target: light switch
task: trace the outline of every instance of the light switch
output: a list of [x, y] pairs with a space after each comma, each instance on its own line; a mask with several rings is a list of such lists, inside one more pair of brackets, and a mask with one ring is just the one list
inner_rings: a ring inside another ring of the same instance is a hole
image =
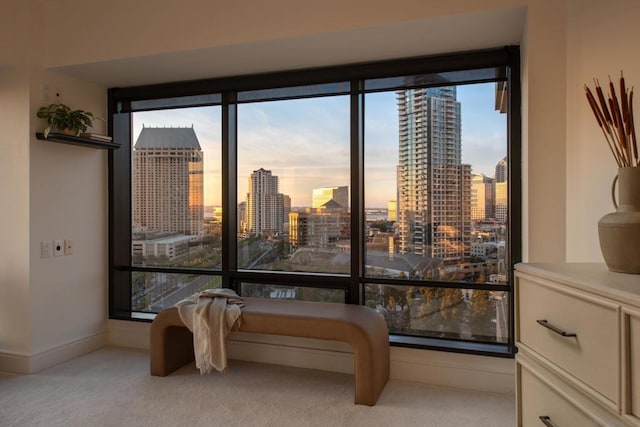
[[52, 256], [52, 242], [50, 241], [42, 241], [41, 244], [41, 258], [47, 258]]

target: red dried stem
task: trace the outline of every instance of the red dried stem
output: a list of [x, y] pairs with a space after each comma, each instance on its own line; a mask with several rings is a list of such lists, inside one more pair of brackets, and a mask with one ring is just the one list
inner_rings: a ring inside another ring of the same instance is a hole
[[633, 88], [629, 91], [626, 87], [624, 77], [621, 71], [619, 86], [620, 94], [619, 99], [613, 82], [609, 78], [609, 94], [606, 98], [598, 80], [594, 79], [595, 87], [595, 96], [585, 84], [586, 96], [595, 118], [619, 167], [640, 166], [640, 161], [633, 114]]

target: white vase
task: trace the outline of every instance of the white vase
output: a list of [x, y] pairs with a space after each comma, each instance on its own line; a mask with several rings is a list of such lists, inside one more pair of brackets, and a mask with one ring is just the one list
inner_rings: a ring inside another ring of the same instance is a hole
[[[611, 271], [625, 273], [640, 274], [640, 167], [620, 167], [617, 175], [614, 179], [612, 187], [612, 199], [616, 212], [610, 213], [601, 218], [598, 224], [600, 246], [606, 264]], [[615, 193], [616, 180], [618, 184], [619, 203], [616, 202]]]

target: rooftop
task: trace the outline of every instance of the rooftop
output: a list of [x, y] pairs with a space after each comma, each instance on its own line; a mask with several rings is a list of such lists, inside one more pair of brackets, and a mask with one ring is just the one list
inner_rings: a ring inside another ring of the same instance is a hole
[[193, 128], [165, 128], [157, 128], [143, 127], [134, 147], [135, 149], [156, 148], [185, 148], [201, 150], [200, 144]]

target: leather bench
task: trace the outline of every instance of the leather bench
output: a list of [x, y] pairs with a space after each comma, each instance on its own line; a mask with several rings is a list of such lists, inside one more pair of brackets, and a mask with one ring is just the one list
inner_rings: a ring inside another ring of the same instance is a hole
[[[356, 404], [374, 405], [388, 380], [389, 374], [389, 343], [387, 326], [382, 316], [370, 308], [357, 305], [254, 298], [244, 298], [245, 304], [242, 310], [241, 324], [237, 331], [310, 338], [346, 342], [352, 346], [354, 358], [354, 383]], [[180, 319], [177, 308], [172, 307], [161, 311], [152, 322], [150, 340], [151, 344], [150, 359], [151, 376], [165, 376], [194, 360], [193, 345], [193, 336]]]

